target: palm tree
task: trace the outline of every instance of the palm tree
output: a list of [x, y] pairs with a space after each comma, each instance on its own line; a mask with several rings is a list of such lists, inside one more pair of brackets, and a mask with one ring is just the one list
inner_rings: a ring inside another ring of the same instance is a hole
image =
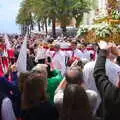
[[[66, 34], [66, 26], [69, 25], [70, 22], [73, 17], [76, 19], [76, 26], [79, 26], [80, 21], [82, 20], [83, 14], [84, 12], [88, 12], [90, 10], [93, 3], [93, 1], [95, 2], [96, 0], [25, 0], [21, 3], [21, 7], [18, 14], [16, 21], [19, 24], [25, 27], [21, 27], [26, 29], [26, 25], [28, 30], [28, 28], [34, 29], [33, 28], [34, 24], [33, 20], [34, 21], [37, 23], [38, 23], [39, 28], [40, 31], [40, 26], [39, 24], [42, 23], [44, 24], [46, 29], [46, 34], [47, 32], [47, 22], [48, 20], [51, 21], [52, 25], [52, 31], [53, 37], [56, 37], [56, 21], [58, 21], [59, 22], [63, 32], [63, 34]], [[34, 16], [31, 15], [34, 14]]]
[[21, 25], [23, 27], [21, 27], [23, 30], [24, 35], [28, 30], [28, 32], [29, 34], [32, 28], [33, 30], [33, 22], [31, 13], [30, 9], [26, 0], [24, 0], [21, 4], [21, 9], [20, 7], [19, 12], [16, 19], [16, 23]]

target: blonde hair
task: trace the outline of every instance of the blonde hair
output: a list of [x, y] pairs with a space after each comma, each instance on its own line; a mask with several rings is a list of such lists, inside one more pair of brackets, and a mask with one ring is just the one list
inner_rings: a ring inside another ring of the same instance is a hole
[[44, 73], [47, 77], [47, 65], [45, 64], [38, 64], [31, 70], [34, 72]]

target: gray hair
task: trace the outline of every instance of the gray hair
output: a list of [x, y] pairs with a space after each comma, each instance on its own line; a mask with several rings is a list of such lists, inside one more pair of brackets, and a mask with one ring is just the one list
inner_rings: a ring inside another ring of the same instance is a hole
[[49, 67], [45, 64], [37, 64], [32, 70], [32, 72], [36, 72], [45, 74], [47, 77], [47, 67]]

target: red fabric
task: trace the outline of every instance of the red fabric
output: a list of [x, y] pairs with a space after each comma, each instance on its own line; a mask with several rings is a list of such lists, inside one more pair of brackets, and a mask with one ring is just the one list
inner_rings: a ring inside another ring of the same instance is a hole
[[3, 77], [4, 75], [3, 69], [2, 68], [2, 60], [0, 56], [0, 77]]
[[53, 59], [55, 57], [56, 53], [55, 51], [52, 57]]
[[17, 118], [17, 120], [24, 120], [21, 118]]
[[118, 88], [120, 88], [120, 79], [117, 85]]
[[5, 49], [5, 45], [4, 44], [0, 44], [0, 47], [3, 51]]
[[[62, 51], [72, 51], [72, 49], [70, 48], [61, 48]], [[50, 48], [50, 51], [55, 51], [55, 48]], [[49, 49], [49, 47], [44, 47], [45, 49]]]
[[96, 56], [96, 51], [94, 49], [93, 60], [95, 60]]
[[87, 48], [88, 51], [93, 50], [94, 52], [94, 48]]
[[72, 57], [68, 60], [67, 65], [70, 66], [71, 66], [74, 61], [76, 60], [80, 60], [80, 58], [76, 57]]
[[11, 49], [7, 51], [8, 53], [9, 58], [14, 58], [15, 57], [15, 53], [14, 49]]
[[66, 51], [72, 51], [72, 48], [61, 48], [61, 50]]

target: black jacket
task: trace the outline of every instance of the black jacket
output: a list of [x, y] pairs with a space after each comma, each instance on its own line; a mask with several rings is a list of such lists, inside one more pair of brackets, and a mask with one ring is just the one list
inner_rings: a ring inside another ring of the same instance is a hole
[[118, 88], [111, 83], [106, 75], [105, 66], [107, 52], [105, 50], [101, 50], [98, 56], [98, 57], [95, 68], [94, 72], [94, 76], [96, 84], [97, 87], [100, 93], [102, 99], [103, 105], [103, 112], [104, 120], [120, 120], [120, 88]]

